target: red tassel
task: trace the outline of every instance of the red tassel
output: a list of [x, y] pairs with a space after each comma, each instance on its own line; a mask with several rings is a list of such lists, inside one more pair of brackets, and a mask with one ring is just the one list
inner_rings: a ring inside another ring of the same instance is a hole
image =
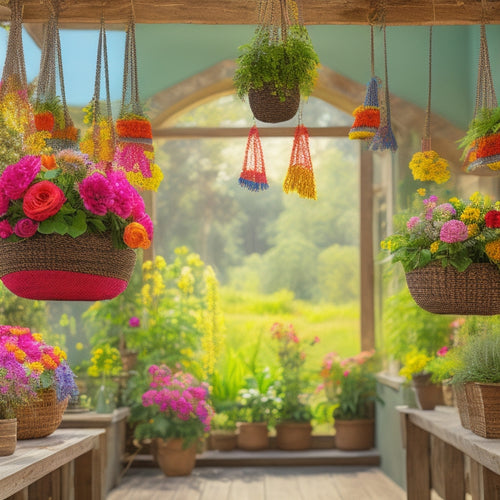
[[252, 191], [266, 190], [269, 186], [268, 186], [262, 149], [259, 133], [257, 128], [254, 124], [250, 130], [246, 147], [243, 168], [239, 178], [239, 185]]

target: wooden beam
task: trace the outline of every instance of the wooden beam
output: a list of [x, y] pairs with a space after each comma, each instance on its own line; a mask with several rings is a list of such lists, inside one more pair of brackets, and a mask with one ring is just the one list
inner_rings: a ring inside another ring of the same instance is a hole
[[[500, 3], [496, 0], [387, 0], [383, 2], [379, 0], [303, 0], [302, 5], [304, 24], [319, 25], [337, 24], [342, 25], [364, 25], [373, 23], [379, 24], [384, 20], [387, 25], [457, 25], [480, 24], [483, 19], [488, 23], [500, 24]], [[133, 0], [136, 23], [229, 24], [257, 24], [257, 1], [243, 0]], [[122, 0], [61, 0], [60, 22], [62, 27], [82, 28], [97, 25], [102, 13], [107, 23], [117, 24], [125, 24], [130, 17], [130, 3]], [[37, 23], [46, 21], [48, 16], [46, 5], [39, 0], [24, 0], [24, 22]], [[8, 0], [2, 0], [0, 8], [0, 21], [9, 21]]]

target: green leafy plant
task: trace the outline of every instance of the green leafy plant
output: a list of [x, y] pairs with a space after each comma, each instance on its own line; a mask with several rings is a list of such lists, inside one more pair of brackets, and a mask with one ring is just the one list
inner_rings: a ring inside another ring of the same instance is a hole
[[276, 418], [277, 406], [279, 402], [275, 388], [271, 385], [265, 393], [258, 390], [256, 380], [251, 378], [248, 382], [248, 387], [240, 391], [238, 402], [238, 420], [251, 423], [266, 422], [271, 425]]
[[317, 68], [319, 64], [319, 59], [314, 49], [306, 28], [299, 25], [295, 25], [288, 28], [282, 38], [278, 38], [270, 26], [262, 26], [257, 29], [250, 43], [240, 47], [241, 54], [238, 58], [238, 67], [235, 74], [234, 81], [238, 95], [241, 99], [252, 89], [256, 90], [261, 89], [266, 84], [275, 85], [276, 93], [283, 102], [289, 94], [298, 88], [301, 94], [306, 97], [312, 93], [317, 77]]
[[211, 431], [236, 431], [236, 422], [233, 414], [222, 412], [218, 412], [214, 414], [214, 415], [211, 421]]
[[475, 142], [482, 137], [497, 133], [500, 129], [500, 107], [494, 108], [483, 108], [479, 110], [475, 118], [471, 122], [465, 136], [459, 143], [459, 147], [464, 149], [464, 156], [466, 156], [470, 148], [473, 147]]

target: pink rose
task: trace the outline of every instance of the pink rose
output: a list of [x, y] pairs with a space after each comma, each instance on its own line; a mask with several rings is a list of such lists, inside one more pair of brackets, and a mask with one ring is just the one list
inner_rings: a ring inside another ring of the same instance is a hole
[[23, 211], [27, 216], [36, 221], [42, 221], [56, 214], [65, 202], [66, 198], [62, 190], [50, 181], [44, 180], [31, 186], [26, 193], [23, 200]]
[[0, 238], [5, 239], [12, 235], [13, 231], [13, 230], [10, 224], [7, 220], [4, 220], [0, 222]]
[[105, 176], [97, 172], [82, 180], [79, 186], [79, 192], [84, 204], [85, 208], [96, 215], [106, 215], [108, 209], [112, 206], [114, 199], [114, 194], [111, 184]]
[[27, 238], [33, 236], [36, 232], [38, 228], [39, 223], [28, 218], [23, 218], [17, 222], [14, 228], [14, 233], [18, 236], [22, 238]]
[[36, 176], [40, 172], [41, 166], [41, 161], [39, 157], [35, 156], [26, 156], [22, 158], [15, 164], [7, 166], [0, 178], [0, 186], [3, 190], [8, 198], [12, 200], [20, 199]]

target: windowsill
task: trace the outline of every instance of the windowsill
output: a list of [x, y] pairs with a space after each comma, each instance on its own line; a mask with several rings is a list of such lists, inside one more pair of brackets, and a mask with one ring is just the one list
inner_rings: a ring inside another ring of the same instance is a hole
[[376, 378], [379, 383], [386, 386], [398, 391], [402, 388], [405, 382], [405, 378], [398, 375], [394, 375], [387, 372], [380, 372], [376, 374]]

